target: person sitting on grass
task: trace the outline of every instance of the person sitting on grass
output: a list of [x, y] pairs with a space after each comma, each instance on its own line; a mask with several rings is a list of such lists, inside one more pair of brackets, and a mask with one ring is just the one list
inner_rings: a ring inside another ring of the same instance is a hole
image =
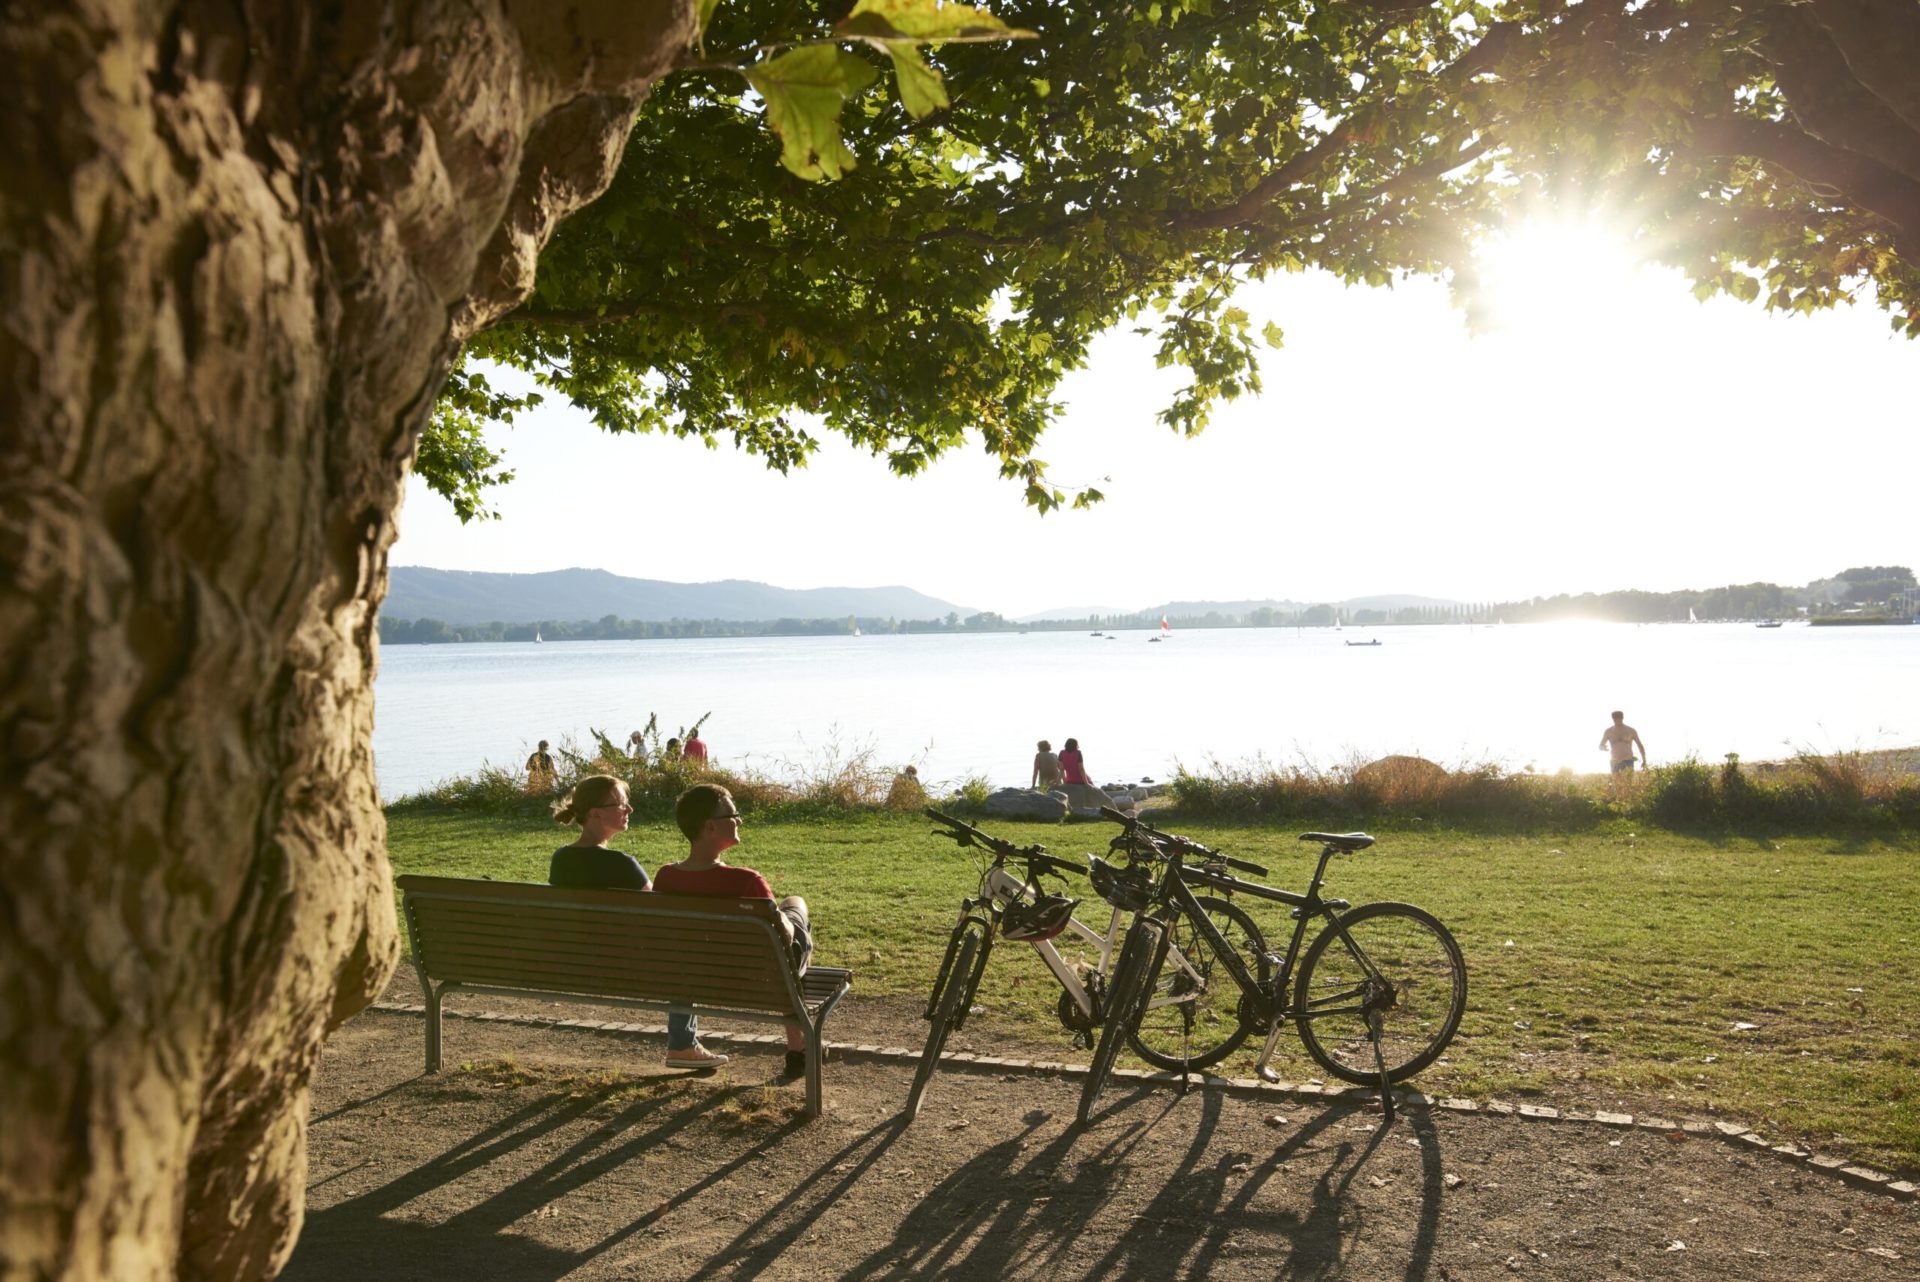
[[569, 793], [551, 807], [557, 821], [581, 828], [578, 840], [555, 851], [550, 862], [549, 883], [556, 886], [579, 889], [607, 888], [646, 891], [652, 887], [648, 874], [633, 856], [607, 846], [612, 836], [627, 829], [631, 810], [626, 785], [610, 775], [593, 775], [579, 781]]
[[[686, 790], [676, 801], [675, 820], [690, 843], [690, 853], [681, 862], [660, 867], [654, 882], [657, 893], [773, 900], [773, 891], [764, 877], [753, 869], [725, 864], [720, 856], [740, 843], [740, 813], [728, 789], [714, 784], [698, 784]], [[807, 972], [813, 949], [808, 908], [802, 897], [788, 896], [778, 901], [776, 915], [797, 976]], [[697, 1026], [691, 1016], [678, 1035], [670, 1025], [667, 1064], [671, 1067], [707, 1068], [726, 1062], [728, 1057], [708, 1051], [697, 1041]], [[786, 1025], [785, 1075], [797, 1076], [805, 1072], [805, 1031], [795, 1025]]]

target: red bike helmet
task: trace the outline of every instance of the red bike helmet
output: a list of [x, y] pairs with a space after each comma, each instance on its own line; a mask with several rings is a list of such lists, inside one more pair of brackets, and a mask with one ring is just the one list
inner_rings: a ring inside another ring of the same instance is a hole
[[1064, 931], [1079, 901], [1058, 895], [1046, 894], [1031, 902], [1017, 901], [1007, 905], [1001, 919], [1001, 934], [1004, 939], [1018, 941], [1037, 941], [1051, 939]]

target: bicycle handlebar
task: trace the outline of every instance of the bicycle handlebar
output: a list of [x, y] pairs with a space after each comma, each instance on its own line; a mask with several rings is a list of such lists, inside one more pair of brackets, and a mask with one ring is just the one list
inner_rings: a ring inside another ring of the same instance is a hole
[[1261, 865], [1227, 856], [1189, 838], [1159, 830], [1135, 817], [1131, 817], [1111, 807], [1103, 806], [1098, 810], [1102, 816], [1125, 826], [1130, 833], [1143, 831], [1155, 845], [1171, 847], [1183, 853], [1198, 856], [1208, 862], [1216, 862], [1230, 868], [1260, 876], [1269, 876], [1269, 870]]
[[1000, 857], [1022, 860], [1041, 870], [1048, 870], [1085, 876], [1090, 873], [1087, 867], [1049, 854], [1038, 844], [1022, 847], [992, 836], [964, 821], [927, 806], [925, 814], [952, 830], [945, 834], [963, 846], [977, 844]]

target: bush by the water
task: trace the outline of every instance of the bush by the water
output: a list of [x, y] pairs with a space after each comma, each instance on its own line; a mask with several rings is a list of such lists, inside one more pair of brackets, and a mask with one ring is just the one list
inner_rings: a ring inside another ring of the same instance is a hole
[[1671, 828], [1718, 826], [1794, 829], [1867, 825], [1906, 828], [1920, 826], [1920, 779], [1865, 753], [1801, 754], [1788, 761], [1743, 768], [1738, 756], [1731, 753], [1717, 770], [1692, 759], [1652, 772], [1645, 794], [1643, 811], [1658, 823]]
[[1202, 772], [1181, 767], [1172, 784], [1173, 811], [1189, 818], [1271, 819], [1316, 823], [1381, 818], [1433, 820], [1474, 826], [1575, 828], [1610, 819], [1645, 819], [1672, 828], [1763, 826], [1782, 829], [1861, 825], [1904, 829], [1920, 826], [1920, 780], [1898, 767], [1864, 753], [1809, 754], [1747, 770], [1732, 756], [1717, 770], [1690, 759], [1632, 776], [1509, 773], [1487, 764], [1450, 769], [1417, 757], [1398, 756], [1326, 769], [1305, 765], [1275, 767], [1263, 761], [1241, 764], [1213, 762]]
[[[1183, 819], [1268, 820], [1318, 826], [1407, 819], [1477, 827], [1575, 829], [1615, 819], [1641, 820], [1676, 829], [1719, 827], [1805, 830], [1831, 826], [1920, 829], [1920, 780], [1897, 765], [1865, 753], [1802, 754], [1786, 762], [1744, 767], [1734, 755], [1716, 769], [1691, 758], [1632, 776], [1510, 773], [1488, 763], [1449, 768], [1415, 756], [1394, 756], [1329, 768], [1211, 761], [1203, 771], [1181, 767], [1172, 781], [1163, 807]], [[631, 755], [598, 734], [591, 754], [566, 743], [557, 752], [553, 791], [530, 791], [528, 773], [492, 765], [397, 801], [392, 810], [460, 810], [543, 816], [554, 799], [588, 774], [607, 773], [627, 781], [636, 819], [670, 819], [674, 800], [692, 783], [709, 780], [727, 786], [745, 813], [804, 815], [916, 809], [931, 802], [965, 813], [978, 813], [993, 786], [980, 776], [923, 790], [916, 773], [881, 765], [870, 748], [848, 748], [832, 738], [807, 760], [778, 762], [781, 776], [713, 767], [656, 752]]]
[[778, 762], [782, 779], [756, 771], [736, 771], [666, 753], [658, 742], [657, 721], [650, 718], [637, 752], [629, 752], [596, 730], [591, 750], [565, 740], [553, 752], [555, 771], [549, 780], [487, 762], [476, 774], [447, 780], [393, 802], [388, 809], [399, 812], [461, 810], [488, 813], [544, 816], [555, 801], [586, 777], [605, 773], [626, 782], [635, 819], [670, 819], [677, 797], [696, 782], [718, 783], [729, 790], [743, 813], [824, 814], [879, 809], [914, 810], [929, 802], [914, 770], [880, 765], [872, 748], [846, 746], [835, 737], [805, 760]]

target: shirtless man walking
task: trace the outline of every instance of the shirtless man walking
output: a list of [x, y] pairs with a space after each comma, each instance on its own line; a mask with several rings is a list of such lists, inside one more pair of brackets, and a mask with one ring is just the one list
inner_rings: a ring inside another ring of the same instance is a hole
[[1629, 774], [1634, 770], [1636, 748], [1643, 769], [1647, 768], [1647, 752], [1636, 729], [1624, 723], [1624, 712], [1615, 710], [1611, 714], [1613, 724], [1603, 732], [1598, 746], [1611, 752], [1611, 769], [1614, 774]]

